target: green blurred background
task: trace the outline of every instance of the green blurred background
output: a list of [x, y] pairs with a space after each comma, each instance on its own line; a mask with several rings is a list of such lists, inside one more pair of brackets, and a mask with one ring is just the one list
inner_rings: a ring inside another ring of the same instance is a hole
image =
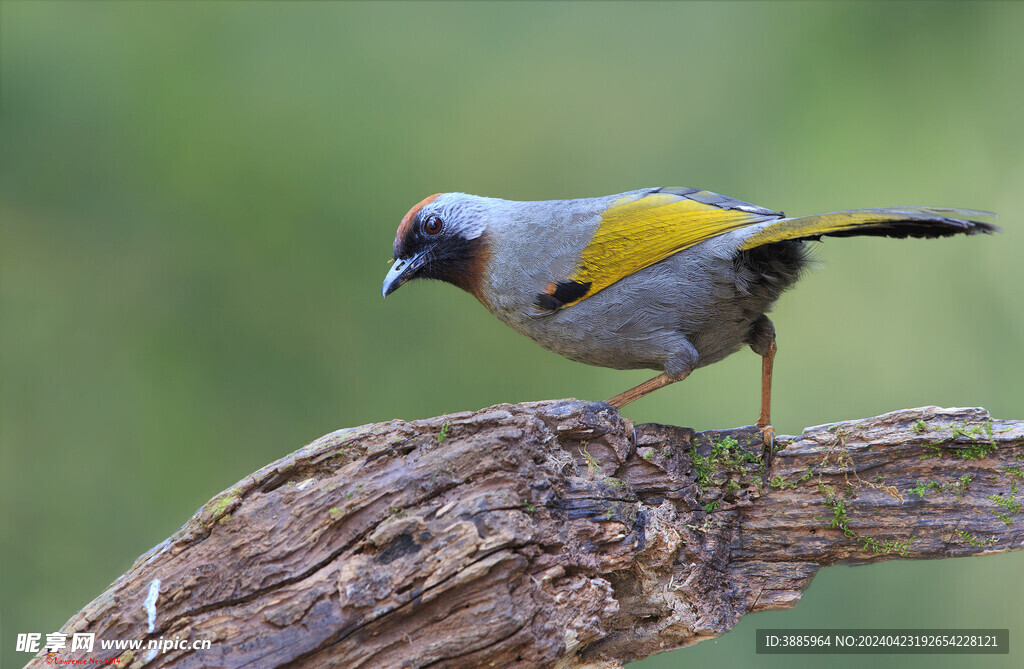
[[[822, 266], [782, 299], [773, 317], [779, 331], [774, 416], [779, 431], [926, 404], [986, 406], [996, 417], [1024, 418], [1022, 280], [1024, 189], [1024, 6], [1018, 3], [474, 4], [5, 2], [0, 7], [0, 214], [2, 218], [2, 665], [18, 666], [29, 658], [14, 652], [16, 632], [54, 632], [144, 552], [176, 530], [200, 505], [256, 468], [335, 428], [545, 398], [606, 398], [650, 375], [585, 367], [547, 352], [503, 326], [467, 295], [449, 286], [416, 281], [384, 302], [379, 295], [395, 228], [407, 208], [428, 194], [449, 189], [522, 200], [596, 196], [651, 185], [698, 186], [795, 214], [903, 204], [973, 207], [1000, 211], [1004, 235], [935, 241], [831, 240], [818, 248]], [[837, 667], [1018, 667], [1024, 664], [1023, 553], [958, 560], [829, 568], [819, 575], [795, 610], [749, 616], [721, 639], [646, 660], [638, 668], [696, 665], [818, 667], [820, 656], [753, 656], [757, 627], [1010, 627], [1013, 654], [993, 657], [879, 656], [829, 659]], [[625, 410], [630, 418], [710, 428], [748, 424], [757, 416], [759, 359], [747, 350]]]

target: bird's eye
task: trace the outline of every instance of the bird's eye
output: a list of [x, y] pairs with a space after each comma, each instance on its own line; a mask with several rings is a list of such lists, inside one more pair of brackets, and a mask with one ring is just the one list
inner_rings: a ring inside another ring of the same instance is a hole
[[425, 233], [429, 235], [437, 235], [442, 231], [444, 224], [441, 218], [435, 215], [429, 215], [424, 222], [422, 227]]

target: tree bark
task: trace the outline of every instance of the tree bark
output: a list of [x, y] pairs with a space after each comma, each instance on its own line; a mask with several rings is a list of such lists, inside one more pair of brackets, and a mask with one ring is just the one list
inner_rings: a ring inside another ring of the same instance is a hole
[[[867, 419], [808, 428], [798, 437], [781, 436], [770, 473], [762, 471], [760, 433], [753, 427], [701, 432], [673, 426], [635, 425], [604, 403], [568, 400], [509, 405], [409, 422], [397, 420], [334, 432], [247, 477], [203, 506], [177, 533], [139, 558], [132, 568], [66, 624], [62, 632], [94, 632], [97, 639], [179, 639], [187, 649], [124, 651], [121, 667], [428, 667], [505, 666], [610, 667], [724, 634], [746, 613], [794, 606], [820, 567], [832, 564], [959, 556], [1019, 549], [1024, 541], [1024, 421], [995, 421], [982, 409], [911, 408]], [[94, 652], [63, 652], [60, 660], [97, 657]], [[194, 640], [210, 640], [211, 649], [191, 650]]]

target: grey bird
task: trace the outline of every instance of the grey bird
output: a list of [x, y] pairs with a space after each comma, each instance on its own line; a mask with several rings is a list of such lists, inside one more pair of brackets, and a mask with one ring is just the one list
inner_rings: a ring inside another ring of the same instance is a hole
[[414, 206], [404, 217], [395, 236], [392, 265], [381, 290], [385, 297], [411, 278], [430, 278], [449, 282], [471, 293], [500, 320], [544, 347], [578, 362], [619, 369], [654, 369], [663, 373], [607, 401], [618, 409], [656, 389], [685, 378], [696, 368], [718, 362], [747, 344], [762, 358], [762, 408], [757, 421], [770, 456], [775, 434], [770, 419], [771, 377], [776, 344], [775, 327], [766, 315], [777, 298], [798, 279], [808, 261], [807, 244], [824, 236], [938, 237], [999, 231], [999, 227], [973, 219], [995, 215], [984, 211], [931, 207], [903, 207], [851, 210], [795, 218], [722, 195], [696, 189], [652, 187], [598, 198], [548, 201], [511, 201], [459, 193], [434, 194]]

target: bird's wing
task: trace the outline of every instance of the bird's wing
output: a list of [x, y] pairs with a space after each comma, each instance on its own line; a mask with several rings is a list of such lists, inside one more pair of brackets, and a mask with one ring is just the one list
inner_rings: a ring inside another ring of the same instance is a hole
[[540, 314], [548, 314], [582, 301], [623, 278], [696, 244], [737, 229], [763, 222], [782, 218], [783, 214], [711, 192], [688, 188], [661, 188], [641, 194], [629, 194], [615, 201], [604, 211], [595, 233], [581, 253], [576, 267], [567, 277], [553, 277], [545, 290], [536, 296], [535, 304]]
[[748, 249], [781, 241], [818, 239], [823, 236], [883, 236], [900, 238], [911, 237], [935, 238], [959, 234], [995, 233], [1001, 228], [989, 223], [971, 220], [976, 217], [996, 216], [993, 212], [953, 208], [923, 207], [892, 207], [843, 211], [781, 220], [766, 226], [749, 237], [741, 248]]

